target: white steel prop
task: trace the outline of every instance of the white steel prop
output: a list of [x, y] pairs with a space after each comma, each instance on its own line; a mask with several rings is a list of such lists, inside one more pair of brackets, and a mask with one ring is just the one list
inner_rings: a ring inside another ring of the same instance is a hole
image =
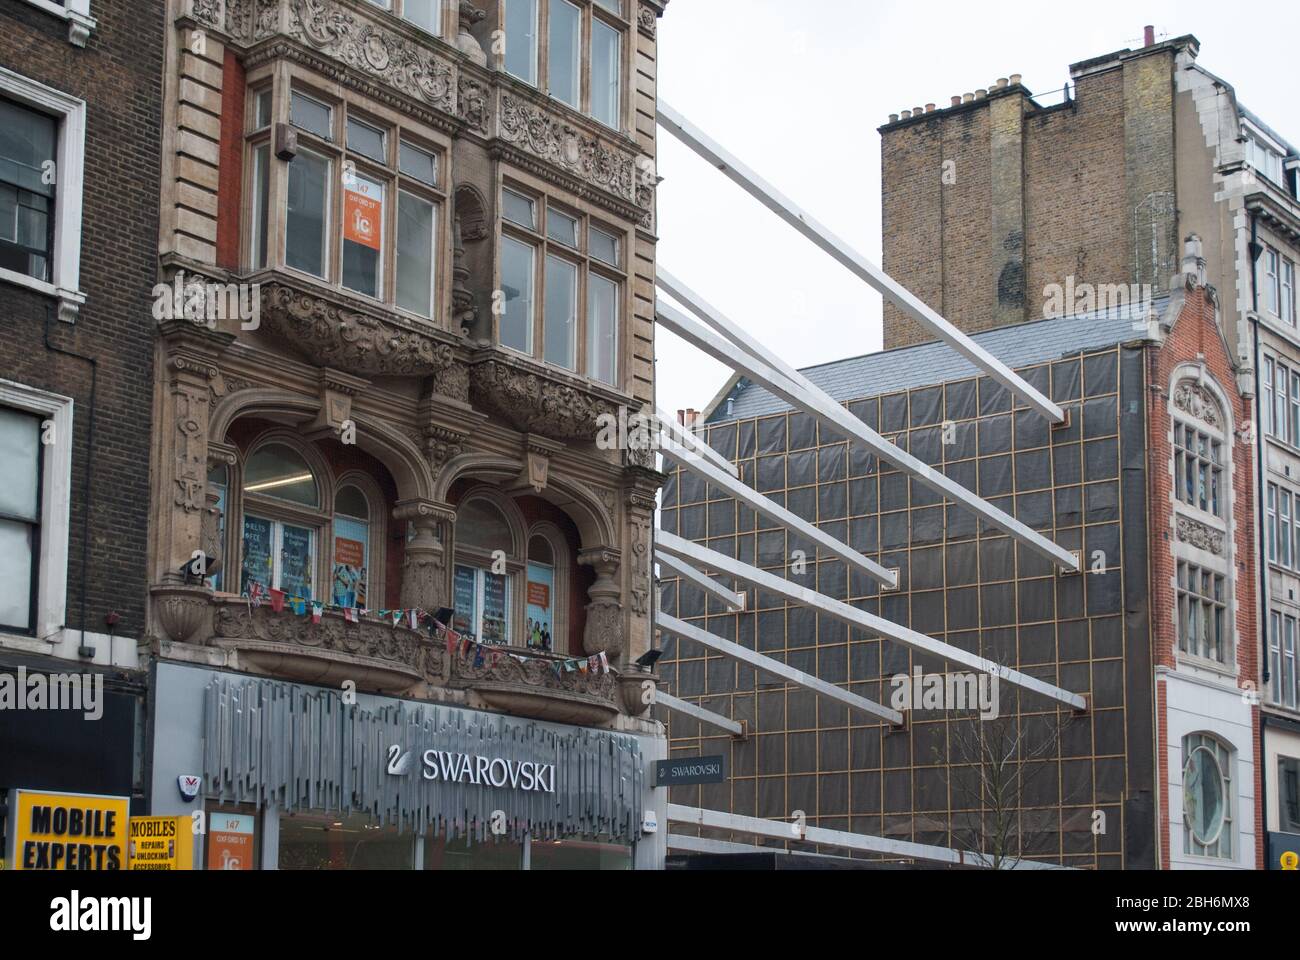
[[743, 725], [720, 715], [659, 691], [655, 695], [654, 705], [663, 707], [667, 710], [689, 716], [701, 722], [725, 731], [735, 737], [741, 737], [745, 734]]
[[867, 631], [872, 635], [896, 641], [914, 650], [936, 656], [997, 678], [1014, 686], [1043, 695], [1079, 711], [1087, 710], [1087, 702], [1084, 697], [1006, 667], [972, 653], [891, 622], [792, 582], [660, 530], [656, 535], [656, 549], [673, 555], [701, 569], [710, 569], [736, 578], [806, 607]]
[[[875, 837], [795, 824], [719, 812], [669, 803], [666, 816], [669, 822], [795, 842], [799, 841], [842, 849], [879, 854], [909, 860], [988, 868], [994, 865], [987, 855], [916, 843]], [[1006, 861], [1004, 869], [1027, 870], [1070, 870], [1057, 865], [1023, 860]]]
[[738, 477], [737, 468], [728, 460], [716, 451], [697, 435], [683, 427], [676, 419], [672, 418], [660, 410], [657, 414], [662, 433], [680, 443], [689, 450], [707, 460], [733, 477]]
[[955, 481], [889, 442], [820, 390], [806, 388], [794, 382], [743, 346], [729, 341], [660, 299], [656, 308], [658, 322], [710, 356], [727, 364], [850, 439], [861, 443], [878, 456], [942, 495], [946, 500], [960, 504], [1007, 533], [1014, 539], [1067, 570], [1079, 571], [1079, 557], [979, 497]]
[[656, 562], [689, 581], [713, 596], [727, 607], [730, 614], [745, 610], [747, 595], [729, 590], [723, 585], [697, 570], [689, 564], [661, 551], [656, 551], [655, 558]]
[[732, 479], [670, 441], [664, 441], [660, 451], [666, 459], [699, 476], [759, 513], [783, 525], [789, 530], [813, 541], [827, 552], [844, 560], [877, 581], [892, 589], [898, 586], [898, 575], [866, 557], [738, 480]]
[[655, 626], [662, 631], [692, 641], [750, 666], [763, 673], [774, 676], [833, 700], [876, 719], [883, 719], [896, 726], [902, 725], [903, 717], [901, 713], [844, 690], [839, 687], [755, 652], [731, 641], [715, 636], [676, 618], [658, 612], [655, 619]]
[[840, 238], [802, 210], [664, 101], [658, 100], [658, 124], [721, 172], [789, 225], [899, 308], [931, 333], [943, 340], [1026, 403], [1055, 423], [1065, 420], [1062, 410], [1005, 365]]

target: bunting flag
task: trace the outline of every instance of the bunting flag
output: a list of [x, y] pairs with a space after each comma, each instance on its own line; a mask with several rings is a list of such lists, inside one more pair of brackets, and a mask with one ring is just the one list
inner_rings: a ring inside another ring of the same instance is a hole
[[324, 606], [322, 602], [316, 601], [311, 604], [311, 617], [313, 625], [319, 625], [323, 617]]
[[272, 610], [277, 613], [283, 612], [285, 604], [286, 594], [279, 590], [271, 589], [269, 593]]
[[249, 597], [254, 607], [260, 607], [262, 603], [263, 589], [263, 585], [256, 581], [250, 581], [248, 592]]
[[407, 612], [409, 620], [409, 625], [411, 630], [418, 630], [420, 619], [420, 612], [416, 609], [412, 609]]
[[344, 618], [346, 622], [353, 623], [359, 623], [358, 613], [356, 608], [344, 608]]
[[598, 656], [603, 669], [603, 672], [606, 676], [610, 671], [609, 662], [605, 652], [601, 652]]
[[305, 615], [307, 608], [307, 601], [303, 598], [299, 597], [295, 597], [291, 599], [291, 604], [293, 611], [296, 616], [301, 616]]

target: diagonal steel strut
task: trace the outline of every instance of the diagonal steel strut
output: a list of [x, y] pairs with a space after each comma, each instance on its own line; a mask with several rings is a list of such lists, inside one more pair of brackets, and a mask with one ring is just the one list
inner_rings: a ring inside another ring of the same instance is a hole
[[844, 241], [801, 209], [663, 100], [658, 99], [658, 124], [838, 262], [844, 266], [930, 332], [946, 342], [991, 377], [1054, 423], [1064, 422], [1064, 412], [1017, 374]]

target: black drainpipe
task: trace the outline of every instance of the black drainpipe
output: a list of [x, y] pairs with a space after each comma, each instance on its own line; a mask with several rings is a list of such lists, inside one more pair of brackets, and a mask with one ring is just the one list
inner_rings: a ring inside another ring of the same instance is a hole
[[[90, 392], [88, 428], [83, 485], [83, 523], [80, 595], [80, 621], [81, 643], [78, 654], [86, 659], [94, 658], [94, 650], [86, 645], [87, 574], [90, 539], [89, 523], [91, 510], [90, 495], [93, 481], [94, 459], [94, 446], [96, 433], [97, 359], [92, 357], [66, 350], [52, 344], [50, 338], [52, 307], [47, 303], [44, 336], [44, 344], [47, 351], [89, 363], [92, 376]], [[75, 422], [73, 428], [75, 436]]]

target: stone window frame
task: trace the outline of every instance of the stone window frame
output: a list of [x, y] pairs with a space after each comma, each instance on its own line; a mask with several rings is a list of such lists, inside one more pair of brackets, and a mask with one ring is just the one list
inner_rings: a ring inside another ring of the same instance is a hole
[[68, 24], [68, 41], [75, 46], [84, 47], [90, 35], [98, 26], [97, 22], [91, 14], [91, 0], [64, 0], [60, 3], [53, 0], [23, 0], [28, 4], [60, 19], [66, 20]]
[[56, 147], [56, 180], [51, 282], [46, 282], [15, 271], [0, 269], [0, 281], [28, 288], [57, 299], [59, 320], [73, 323], [87, 297], [80, 289], [81, 236], [82, 230], [86, 117], [86, 105], [84, 101], [0, 66], [0, 95], [23, 106], [54, 117], [58, 123], [58, 139]]
[[[498, 207], [495, 270], [493, 290], [502, 290], [501, 265], [502, 238], [507, 236], [534, 249], [532, 353], [524, 353], [501, 342], [501, 315], [494, 314], [493, 339], [502, 349], [587, 381], [621, 390], [628, 376], [628, 364], [623, 354], [628, 337], [630, 309], [627, 299], [631, 285], [629, 263], [632, 253], [626, 229], [615, 225], [583, 204], [566, 202], [516, 172], [506, 172], [499, 178], [497, 202]], [[545, 267], [547, 256], [553, 254], [577, 266], [579, 275], [577, 301], [578, 311], [574, 370], [545, 361]], [[593, 273], [615, 283], [618, 314], [615, 324], [615, 382], [609, 384], [588, 375], [589, 276]], [[547, 215], [552, 206], [565, 215], [579, 220], [579, 246], [576, 250], [548, 236]], [[503, 200], [506, 191], [525, 196], [533, 202], [535, 219], [532, 230], [505, 218]], [[592, 256], [589, 237], [592, 228], [613, 236], [619, 241], [619, 266], [613, 266]]]
[[274, 521], [287, 522], [311, 528], [315, 536], [313, 567], [313, 599], [329, 605], [333, 563], [333, 525], [335, 496], [343, 486], [357, 486], [365, 494], [371, 511], [367, 593], [368, 599], [386, 596], [387, 512], [391, 506], [372, 477], [362, 471], [348, 468], [336, 473], [313, 443], [303, 441], [298, 434], [283, 428], [275, 428], [258, 433], [245, 448], [237, 451], [233, 463], [228, 463], [223, 575], [222, 584], [226, 592], [242, 591], [243, 536], [244, 520], [250, 507], [250, 497], [244, 490], [244, 471], [248, 462], [264, 447], [272, 444], [286, 446], [301, 455], [312, 471], [317, 484], [321, 507], [315, 509], [252, 494], [251, 505], [254, 515]]
[[[1171, 453], [1167, 466], [1171, 483], [1169, 498], [1172, 549], [1170, 582], [1172, 601], [1171, 622], [1174, 626], [1173, 651], [1176, 661], [1228, 678], [1239, 674], [1238, 653], [1236, 579], [1234, 575], [1235, 545], [1230, 531], [1234, 530], [1236, 507], [1234, 500], [1236, 470], [1233, 446], [1235, 438], [1232, 412], [1226, 393], [1201, 363], [1186, 363], [1178, 366], [1169, 378], [1168, 423], [1166, 437]], [[1181, 629], [1179, 567], [1181, 563], [1224, 578], [1225, 626], [1222, 662], [1182, 650], [1178, 638]], [[1221, 516], [1183, 502], [1174, 488], [1175, 482], [1173, 430], [1175, 423], [1191, 427], [1219, 442], [1223, 453], [1223, 471], [1220, 489]], [[1177, 407], [1179, 388], [1188, 383], [1210, 397], [1221, 423], [1216, 426], [1203, 417]], [[1213, 548], [1215, 542], [1221, 546], [1217, 553]]]
[[[1270, 608], [1267, 630], [1265, 658], [1270, 677], [1265, 693], [1267, 702], [1282, 709], [1293, 710], [1300, 708], [1300, 611], [1287, 607]], [[1288, 658], [1290, 662], [1291, 682], [1289, 689], [1282, 689], [1286, 671]], [[1288, 622], [1290, 626], [1290, 647], [1287, 646], [1285, 632]], [[1286, 702], [1289, 694], [1290, 702]]]
[[[537, 4], [536, 45], [534, 51], [535, 83], [506, 71], [504, 49], [493, 54], [496, 68], [502, 75], [541, 93], [558, 108], [572, 111], [608, 130], [624, 133], [629, 116], [631, 69], [636, 50], [635, 39], [636, 0], [617, 0], [621, 7], [621, 14], [613, 12], [596, 0], [566, 0], [580, 9], [581, 25], [579, 44], [579, 96], [577, 105], [571, 105], [549, 93], [549, 44], [550, 4], [560, 0], [534, 0]], [[592, 39], [596, 19], [614, 29], [620, 37], [620, 60], [618, 72], [620, 80], [618, 123], [614, 125], [607, 124], [592, 113], [591, 91]], [[505, 37], [506, 0], [492, 0], [497, 6], [497, 21]]]
[[41, 534], [38, 561], [33, 573], [37, 580], [36, 613], [32, 631], [21, 635], [6, 631], [1, 636], [20, 636], [50, 642], [54, 635], [65, 629], [71, 498], [72, 440], [74, 433], [74, 402], [72, 398], [9, 380], [0, 379], [0, 405], [41, 417], [52, 426], [56, 442], [42, 445]]
[[[242, 205], [241, 262], [251, 272], [282, 271], [328, 291], [418, 322], [440, 326], [450, 302], [452, 215], [451, 140], [418, 120], [288, 61], [278, 61], [250, 72], [246, 85], [244, 137], [244, 201]], [[324, 278], [289, 267], [286, 261], [285, 225], [288, 190], [288, 162], [276, 156], [276, 130], [281, 123], [296, 134], [300, 149], [325, 157], [330, 163]], [[379, 299], [342, 286], [342, 230], [345, 171], [350, 168], [363, 177], [382, 183], [385, 191], [381, 284]], [[401, 307], [397, 304], [396, 269], [400, 194], [406, 192], [434, 204], [436, 231], [433, 254], [435, 289], [429, 318]], [[257, 266], [254, 256], [256, 186], [254, 155], [263, 146], [269, 152], [266, 266]], [[291, 95], [296, 91], [331, 107], [331, 137], [327, 140], [289, 123]], [[347, 122], [350, 117], [385, 131], [387, 159], [382, 163], [347, 148]], [[400, 147], [405, 141], [436, 156], [436, 184], [428, 184], [400, 171]], [[270, 90], [271, 114], [267, 125], [257, 124], [257, 99]]]
[[[1184, 800], [1183, 823], [1183, 852], [1187, 857], [1219, 863], [1235, 861], [1238, 853], [1237, 800], [1235, 793], [1237, 782], [1237, 750], [1231, 743], [1212, 732], [1202, 730], [1189, 733], [1180, 741], [1181, 761], [1180, 781]], [[1188, 765], [1192, 754], [1199, 749], [1207, 749], [1215, 749], [1215, 761], [1220, 770], [1221, 784], [1225, 806], [1223, 823], [1213, 843], [1206, 846], [1217, 851], [1213, 853], [1195, 851], [1194, 846], [1202, 845], [1192, 834], [1186, 815], [1186, 800], [1188, 793], [1186, 781]], [[1222, 841], [1226, 833], [1229, 840], [1229, 849], [1222, 853]]]

